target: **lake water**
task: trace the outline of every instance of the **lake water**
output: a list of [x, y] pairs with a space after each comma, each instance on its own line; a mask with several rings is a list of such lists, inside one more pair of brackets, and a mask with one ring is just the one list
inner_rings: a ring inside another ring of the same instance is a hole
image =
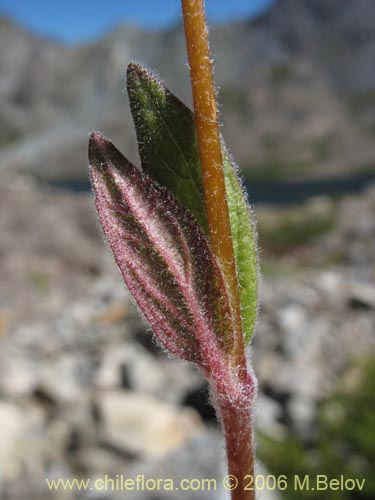
[[297, 181], [262, 181], [248, 182], [246, 186], [249, 194], [249, 198], [251, 203], [259, 204], [264, 203], [278, 205], [291, 205], [300, 203], [309, 198], [319, 196], [338, 197], [347, 194], [353, 194], [360, 193], [372, 184], [375, 184], [375, 175], [361, 175], [359, 176]]
[[[291, 205], [298, 204], [311, 197], [321, 196], [338, 197], [347, 194], [358, 194], [375, 182], [375, 175], [359, 175], [357, 176], [349, 176], [324, 179], [293, 181], [279, 181], [261, 180], [250, 181], [246, 183], [247, 190], [249, 194], [249, 200], [253, 204]], [[75, 192], [86, 192], [90, 190], [90, 185], [88, 180], [72, 180], [70, 181], [58, 181], [49, 183], [54, 187]]]

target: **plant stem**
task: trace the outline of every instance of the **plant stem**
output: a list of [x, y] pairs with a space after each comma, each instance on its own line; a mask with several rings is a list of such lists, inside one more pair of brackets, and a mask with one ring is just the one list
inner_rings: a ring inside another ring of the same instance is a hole
[[228, 467], [228, 474], [235, 477], [238, 482], [237, 487], [231, 491], [231, 500], [255, 500], [255, 489], [254, 482], [251, 482], [251, 476], [255, 481], [254, 474], [254, 461], [253, 444], [252, 421], [250, 408], [241, 409], [227, 402], [220, 404], [221, 421], [225, 436]]
[[[201, 165], [210, 241], [214, 252], [219, 259], [229, 291], [234, 318], [235, 345], [233, 352], [232, 366], [241, 384], [246, 385], [249, 379], [244, 348], [238, 286], [224, 176], [220, 133], [208, 39], [208, 34], [203, 0], [182, 0], [185, 34], [190, 68], [199, 154]], [[250, 481], [249, 476], [254, 475], [254, 460], [251, 411], [250, 402], [238, 406], [230, 402], [226, 396], [219, 398], [217, 404], [226, 440], [229, 474], [235, 476], [239, 482], [237, 488], [232, 491], [232, 500], [255, 500], [255, 491], [245, 491], [246, 486]]]
[[235, 356], [234, 363], [240, 365], [245, 362], [244, 357], [243, 337], [237, 278], [226, 193], [223, 169], [223, 163], [218, 115], [215, 97], [215, 92], [208, 40], [208, 33], [204, 5], [204, 0], [182, 0], [185, 34], [190, 70], [200, 162], [201, 166], [210, 241], [214, 252], [221, 264], [228, 287], [235, 316], [235, 344], [234, 352]]

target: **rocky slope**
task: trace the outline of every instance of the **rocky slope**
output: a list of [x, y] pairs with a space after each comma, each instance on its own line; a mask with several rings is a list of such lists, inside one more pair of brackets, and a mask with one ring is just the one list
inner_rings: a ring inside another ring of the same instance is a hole
[[[373, 164], [374, 149], [369, 131], [373, 125], [375, 74], [372, 58], [375, 51], [375, 17], [371, 0], [356, 2], [349, 0], [279, 0], [269, 11], [256, 19], [213, 28], [211, 33], [212, 49], [216, 59], [216, 76], [219, 87], [225, 135], [230, 148], [244, 170], [259, 176], [296, 176], [327, 175], [369, 169]], [[96, 128], [111, 136], [133, 160], [136, 156], [127, 100], [123, 95], [125, 68], [130, 59], [137, 59], [156, 69], [171, 89], [189, 103], [190, 93], [183, 36], [181, 27], [163, 33], [143, 32], [123, 25], [97, 42], [86, 46], [66, 47], [49, 40], [39, 39], [3, 18], [0, 22], [0, 133], [1, 137], [0, 170], [28, 171], [41, 178], [81, 178], [85, 176], [87, 133]]]
[[[224, 472], [223, 444], [211, 409], [207, 406], [204, 381], [194, 368], [168, 357], [155, 345], [131, 302], [113, 262], [96, 229], [91, 197], [87, 194], [68, 194], [62, 191], [40, 190], [34, 182], [12, 176], [0, 189], [0, 384], [0, 490], [2, 499], [98, 498], [98, 491], [61, 491], [52, 496], [44, 478], [115, 478], [118, 473], [134, 479], [140, 473], [147, 477], [176, 478], [215, 477], [220, 485]], [[375, 299], [370, 277], [374, 274], [372, 244], [374, 229], [372, 189], [361, 196], [335, 201], [319, 198], [306, 202], [292, 220], [297, 229], [306, 228], [306, 220], [323, 221], [329, 216], [335, 222], [299, 239], [294, 235], [280, 241], [277, 229], [290, 227], [291, 209], [260, 207], [258, 213], [262, 258], [261, 312], [251, 353], [260, 385], [257, 407], [257, 430], [277, 440], [291, 434], [312, 443], [319, 403], [338, 387], [350, 387], [356, 377], [358, 362], [368, 357], [374, 348], [372, 309]], [[106, 498], [165, 499], [227, 499], [227, 493], [219, 488], [215, 491], [201, 491], [155, 496], [153, 492], [106, 492]], [[280, 498], [276, 492], [263, 492], [262, 498], [272, 500]]]

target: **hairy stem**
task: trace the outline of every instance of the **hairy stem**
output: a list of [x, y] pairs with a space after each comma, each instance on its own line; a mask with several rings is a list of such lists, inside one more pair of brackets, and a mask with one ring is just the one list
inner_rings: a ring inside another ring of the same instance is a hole
[[243, 337], [237, 278], [226, 193], [224, 177], [220, 134], [213, 77], [208, 40], [208, 33], [204, 5], [204, 0], [182, 0], [184, 24], [192, 87], [199, 154], [201, 165], [210, 241], [214, 252], [219, 259], [229, 290], [233, 310], [235, 314], [235, 322], [233, 326], [236, 332], [234, 355], [234, 364], [240, 365], [244, 363]]
[[225, 435], [228, 466], [228, 474], [233, 476], [232, 482], [235, 487], [231, 493], [232, 500], [255, 500], [255, 487], [251, 480], [254, 476], [254, 462], [251, 408], [241, 409], [227, 402], [220, 404], [221, 422]]
[[[184, 23], [192, 87], [199, 154], [201, 165], [210, 241], [214, 252], [219, 259], [228, 288], [234, 317], [233, 328], [235, 336], [232, 365], [240, 383], [246, 384], [248, 376], [244, 346], [237, 277], [223, 169], [223, 163], [218, 115], [215, 97], [215, 92], [208, 40], [208, 33], [203, 0], [182, 0]], [[235, 476], [239, 484], [232, 492], [232, 500], [255, 500], [255, 492], [244, 490], [254, 472], [254, 459], [251, 412], [250, 405], [238, 406], [231, 404], [225, 396], [217, 405], [226, 439], [229, 474]]]

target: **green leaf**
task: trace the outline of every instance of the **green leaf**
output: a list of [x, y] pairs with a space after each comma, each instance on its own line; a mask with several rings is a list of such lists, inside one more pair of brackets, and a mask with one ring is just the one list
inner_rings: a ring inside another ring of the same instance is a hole
[[[154, 73], [137, 63], [129, 63], [127, 75], [127, 88], [137, 135], [142, 168], [153, 180], [168, 188], [193, 215], [206, 233], [208, 228], [204, 200], [203, 187], [194, 118], [193, 113], [163, 85]], [[237, 168], [228, 153], [223, 142], [223, 167], [236, 265], [245, 344], [249, 342], [254, 330], [258, 306], [257, 296], [258, 282], [258, 262], [256, 246], [256, 234], [255, 223], [237, 173]]]
[[239, 290], [240, 302], [245, 346], [249, 343], [254, 332], [258, 309], [258, 260], [255, 218], [247, 201], [247, 197], [241, 185], [237, 172], [237, 168], [223, 144], [223, 162], [227, 199], [236, 267]]
[[189, 109], [165, 87], [151, 71], [136, 63], [130, 63], [127, 72], [127, 87], [131, 109], [135, 125], [142, 168], [152, 178], [172, 191], [177, 198], [194, 216], [203, 229], [207, 232], [207, 221], [205, 211], [203, 188], [195, 129], [194, 117]]

